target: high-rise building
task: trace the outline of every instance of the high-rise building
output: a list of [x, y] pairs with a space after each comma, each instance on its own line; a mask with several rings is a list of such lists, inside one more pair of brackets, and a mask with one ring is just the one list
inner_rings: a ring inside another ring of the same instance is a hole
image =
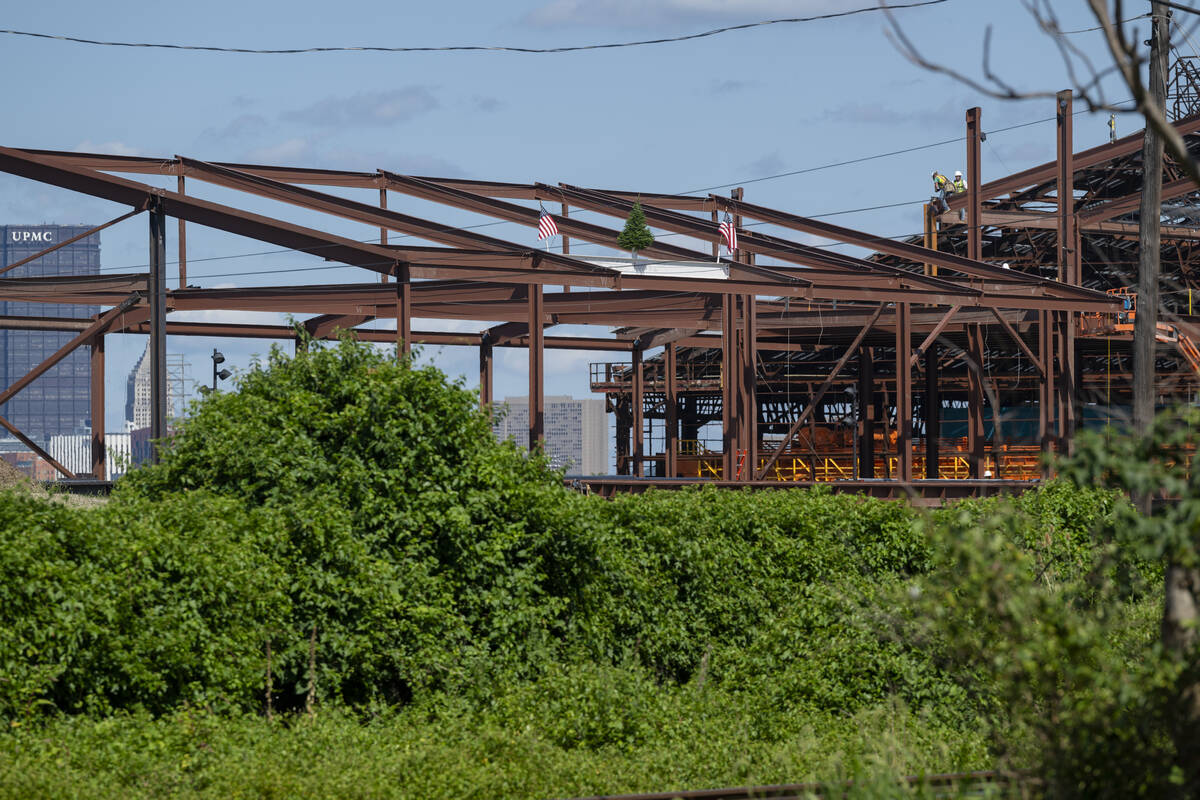
[[[150, 344], [148, 340], [146, 347], [127, 377], [125, 416], [127, 430], [135, 430], [150, 427], [152, 409]], [[169, 418], [184, 412], [183, 405], [187, 400], [188, 366], [182, 353], [168, 353], [165, 357], [167, 372], [166, 390], [167, 394], [166, 406]]]
[[[0, 408], [0, 414], [29, 437], [44, 446], [53, 435], [86, 433], [90, 430], [90, 348], [84, 346], [77, 349]], [[0, 330], [0, 386], [7, 387], [26, 374], [73, 338], [71, 332]], [[32, 278], [56, 276], [98, 274], [100, 266], [99, 234], [95, 233], [4, 274], [2, 278]], [[38, 225], [34, 226], [0, 226], [0, 267], [11, 265], [57, 243], [87, 231], [91, 226]], [[0, 315], [29, 316], [89, 317], [100, 311], [98, 306], [38, 303], [0, 298]]]
[[[599, 475], [608, 473], [608, 428], [603, 399], [596, 398], [576, 399], [569, 396], [546, 396], [544, 424], [546, 452], [554, 466], [566, 469], [569, 474]], [[506, 414], [501, 407], [493, 424], [493, 431], [498, 440], [513, 439], [520, 447], [527, 447], [529, 430], [528, 396], [507, 397], [502, 404], [508, 408]]]

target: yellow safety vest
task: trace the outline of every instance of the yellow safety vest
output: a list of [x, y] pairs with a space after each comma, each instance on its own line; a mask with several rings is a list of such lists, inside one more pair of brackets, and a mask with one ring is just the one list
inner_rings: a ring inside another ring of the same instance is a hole
[[954, 182], [954, 188], [955, 192], [961, 193], [966, 191], [965, 182], [960, 178], [956, 178]]

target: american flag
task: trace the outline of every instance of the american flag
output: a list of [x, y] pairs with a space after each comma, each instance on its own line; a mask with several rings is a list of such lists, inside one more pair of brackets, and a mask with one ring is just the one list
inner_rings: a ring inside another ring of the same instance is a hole
[[730, 253], [733, 253], [737, 248], [737, 238], [736, 229], [732, 220], [728, 212], [725, 215], [724, 221], [720, 223], [719, 230], [722, 237]]
[[542, 207], [538, 225], [538, 240], [544, 240], [559, 234], [556, 224], [552, 216]]

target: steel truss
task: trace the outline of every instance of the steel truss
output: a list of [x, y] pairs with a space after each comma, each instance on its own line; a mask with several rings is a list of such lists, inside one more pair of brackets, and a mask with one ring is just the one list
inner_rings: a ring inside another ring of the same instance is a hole
[[[1000, 442], [984, 425], [985, 407], [1002, 408], [1015, 391], [1039, 397], [1039, 447], [1065, 447], [1079, 415], [1080, 393], [1094, 387], [1095, 369], [1075, 369], [1077, 350], [1093, 358], [1096, 343], [1075, 338], [1079, 319], [1108, 319], [1122, 310], [1122, 299], [1106, 292], [1078, 247], [1057, 248], [1055, 241], [1086, 241], [1092, 252], [1129, 238], [1130, 191], [1137, 170], [1135, 137], [1073, 155], [1067, 145], [1055, 163], [979, 185], [979, 109], [967, 111], [969, 188], [941, 222], [941, 247], [890, 239], [747, 202], [739, 189], [730, 196], [686, 196], [536, 183], [522, 184], [316, 169], [0, 148], [0, 171], [128, 206], [129, 211], [103, 227], [144, 212], [149, 216], [150, 267], [146, 273], [76, 278], [0, 278], [3, 295], [34, 302], [94, 304], [110, 308], [92, 320], [33, 317], [0, 318], [0, 327], [75, 332], [69, 345], [0, 394], [2, 403], [78, 346], [91, 346], [95, 377], [107, 334], [150, 334], [153, 368], [165, 359], [165, 335], [294, 339], [289, 326], [175, 322], [169, 313], [188, 310], [269, 311], [308, 315], [303, 327], [317, 339], [351, 331], [362, 340], [477, 347], [483, 404], [492, 400], [493, 347], [526, 347], [530, 364], [530, 444], [543, 439], [545, 348], [603, 350], [623, 354], [629, 362], [610, 365], [598, 385], [617, 414], [619, 467], [634, 475], [680, 476], [687, 458], [708, 459], [713, 476], [756, 483], [778, 477], [790, 452], [818, 445], [812, 429], [853, 408], [854, 478], [875, 478], [880, 457], [887, 476], [902, 486], [939, 473], [939, 415], [956, 406], [965, 408], [970, 477], [983, 478]], [[187, 283], [186, 224], [201, 225], [366, 270], [371, 281], [331, 285], [206, 288]], [[553, 218], [564, 238], [562, 253], [545, 251], [387, 208], [390, 193], [537, 229], [540, 213], [531, 201], [558, 206]], [[710, 243], [709, 252], [658, 242], [643, 252], [641, 265], [571, 253], [575, 240], [614, 248], [618, 229], [571, 217], [572, 208], [622, 220], [639, 200], [650, 226]], [[247, 209], [262, 198], [323, 215], [329, 225], [305, 226]], [[720, 213], [736, 219], [739, 249], [716, 276], [697, 271], [718, 261]], [[103, 476], [103, 390], [93, 377], [93, 472]], [[468, 334], [414, 330], [413, 318], [499, 323]], [[166, 435], [166, 369], [153, 369], [153, 431]], [[171, 217], [179, 223], [177, 287], [167, 286], [165, 230]], [[701, 426], [720, 421], [721, 447], [708, 454], [684, 452]], [[188, 178], [234, 191], [239, 201], [223, 205], [186, 193]], [[836, 253], [787, 238], [788, 231], [819, 236], [859, 248], [866, 257]], [[344, 219], [379, 230], [379, 243], [359, 241], [331, 232]], [[1183, 218], [1164, 229], [1164, 241], [1181, 248], [1198, 237]], [[1065, 164], [1076, 188], [1074, 200], [1051, 212], [1060, 175]], [[663, 454], [644, 452], [650, 419], [665, 427]], [[594, 337], [554, 336], [551, 329], [562, 324], [602, 326]], [[175, 192], [127, 176], [175, 176]], [[396, 331], [357, 328], [373, 319], [396, 319]], [[372, 203], [349, 199], [330, 189], [369, 191]], [[1069, 100], [1058, 126], [1060, 142], [1069, 143]], [[1174, 181], [1163, 195], [1179, 199], [1190, 193]], [[1197, 118], [1179, 123], [1186, 135], [1200, 131]], [[743, 227], [748, 220], [768, 225], [780, 235]], [[425, 244], [389, 244], [393, 232]], [[959, 206], [969, 211], [965, 226], [956, 220]]]

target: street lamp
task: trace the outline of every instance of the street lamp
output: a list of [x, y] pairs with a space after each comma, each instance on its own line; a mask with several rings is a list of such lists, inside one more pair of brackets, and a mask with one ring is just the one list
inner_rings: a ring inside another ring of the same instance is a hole
[[229, 378], [232, 374], [229, 370], [224, 368], [218, 369], [219, 365], [225, 362], [225, 357], [221, 352], [214, 348], [213, 353], [211, 357], [213, 362], [213, 375], [211, 391], [216, 392], [218, 379], [223, 380]]

